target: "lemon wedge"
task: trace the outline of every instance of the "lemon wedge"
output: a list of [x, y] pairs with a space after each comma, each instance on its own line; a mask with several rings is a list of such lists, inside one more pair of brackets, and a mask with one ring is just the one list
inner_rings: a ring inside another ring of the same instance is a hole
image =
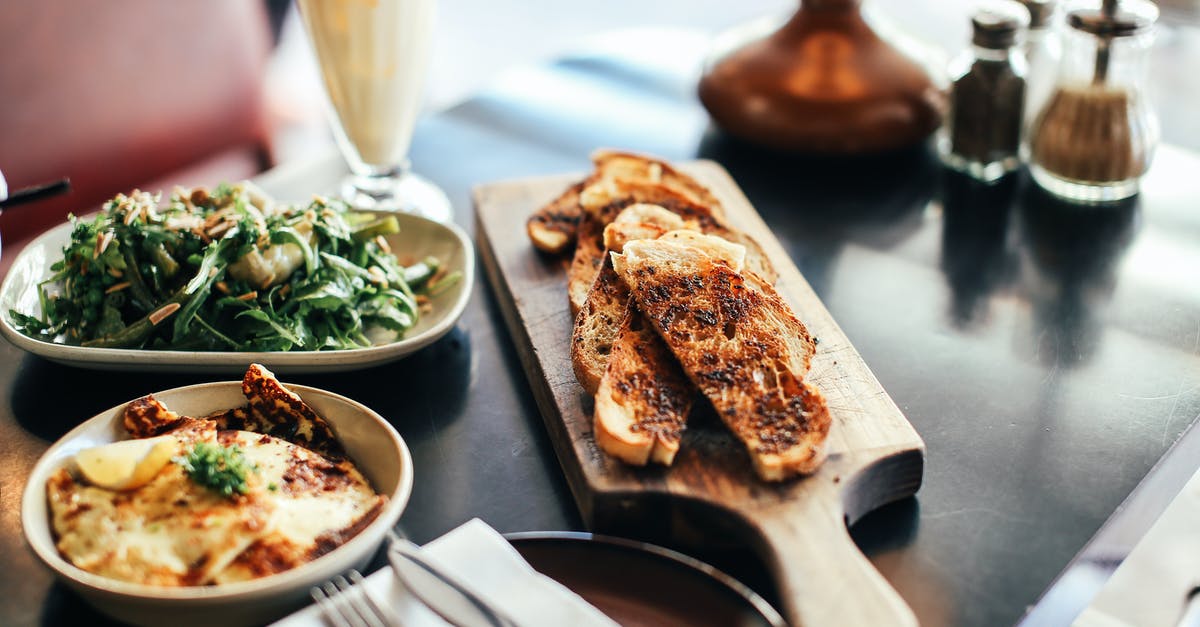
[[135, 489], [151, 481], [171, 459], [178, 449], [177, 439], [170, 435], [151, 438], [119, 441], [83, 450], [76, 454], [75, 460], [82, 477], [94, 486], [118, 491]]

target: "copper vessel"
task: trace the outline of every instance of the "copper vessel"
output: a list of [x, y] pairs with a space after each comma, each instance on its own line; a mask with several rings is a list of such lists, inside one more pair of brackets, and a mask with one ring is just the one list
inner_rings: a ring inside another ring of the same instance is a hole
[[922, 141], [940, 125], [946, 98], [925, 69], [887, 42], [863, 19], [860, 0], [803, 0], [798, 11], [786, 24], [766, 38], [746, 44], [713, 63], [699, 82], [699, 97], [717, 124], [730, 134], [761, 145], [793, 152], [849, 155], [902, 149]]

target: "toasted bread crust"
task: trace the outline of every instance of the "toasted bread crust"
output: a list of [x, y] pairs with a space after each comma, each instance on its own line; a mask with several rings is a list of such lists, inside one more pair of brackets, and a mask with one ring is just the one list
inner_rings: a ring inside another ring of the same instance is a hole
[[605, 260], [603, 238], [604, 224], [595, 216], [585, 213], [580, 220], [574, 256], [567, 272], [567, 290], [571, 315], [576, 318], [586, 302], [588, 293], [595, 281]]
[[742, 275], [693, 246], [663, 240], [630, 242], [622, 254], [613, 256], [614, 268], [628, 286], [635, 303], [669, 347], [693, 383], [708, 397], [725, 423], [746, 446], [759, 476], [765, 480], [778, 480], [813, 472], [824, 459], [824, 444], [832, 421], [822, 395], [802, 380], [816, 347], [809, 333], [767, 281], [747, 270]]
[[671, 464], [679, 448], [682, 433], [695, 397], [694, 389], [669, 349], [651, 326], [634, 308], [629, 307], [622, 322], [596, 396], [594, 419], [594, 430], [598, 445], [608, 453], [631, 464], [644, 466], [649, 460], [666, 466]]
[[562, 254], [574, 245], [578, 224], [582, 211], [579, 202], [579, 195], [589, 181], [584, 180], [571, 186], [562, 194], [536, 211], [528, 218], [526, 226], [528, 236], [535, 247], [544, 252], [552, 254]]
[[[628, 290], [613, 270], [606, 254], [602, 258], [602, 266], [575, 318], [572, 339], [572, 366], [577, 379], [589, 394], [595, 395], [608, 362], [609, 354], [628, 306]], [[636, 239], [654, 239], [671, 229], [684, 228], [685, 222], [674, 214], [657, 206], [640, 204], [627, 207], [604, 230], [603, 238], [606, 251], [620, 251], [626, 242]]]
[[629, 302], [629, 293], [624, 283], [616, 274], [610, 262], [606, 260], [603, 265], [577, 316], [573, 329], [571, 351], [572, 365], [577, 380], [588, 394], [595, 395], [601, 383], [614, 344]]
[[[695, 225], [695, 229], [703, 233], [718, 236], [731, 242], [743, 245], [747, 248], [746, 266], [755, 273], [773, 283], [777, 280], [778, 274], [757, 241], [744, 233], [728, 225], [722, 216], [707, 205], [698, 204], [670, 193], [664, 193], [651, 187], [633, 186], [628, 191], [637, 203], [657, 205], [675, 214], [685, 221]], [[616, 202], [593, 211], [606, 224], [611, 221], [628, 206], [629, 202]]]
[[750, 250], [749, 268], [773, 282], [778, 276], [757, 242], [725, 224], [720, 203], [708, 189], [663, 161], [636, 154], [601, 150], [593, 155], [596, 169], [586, 181], [572, 188], [534, 216], [526, 225], [534, 245], [543, 250], [556, 250], [569, 246], [569, 230], [566, 221], [552, 220], [550, 207], [562, 205], [566, 211], [582, 210], [575, 227], [575, 251], [568, 273], [568, 295], [572, 316], [576, 316], [584, 304], [587, 293], [599, 273], [604, 251], [602, 230], [627, 207], [637, 204], [658, 205], [695, 224], [700, 231], [715, 234], [744, 245]]
[[[727, 224], [719, 200], [705, 187], [665, 162], [641, 155], [614, 151], [596, 151], [594, 173], [539, 210], [527, 221], [527, 231], [537, 249], [557, 254], [575, 246], [568, 273], [568, 297], [574, 322], [571, 355], [575, 376], [587, 392], [595, 395], [594, 433], [599, 448], [631, 464], [671, 463], [679, 447], [680, 437], [698, 388], [707, 395], [729, 428], [748, 449], [756, 474], [768, 481], [813, 472], [823, 460], [831, 419], [822, 394], [803, 379], [815, 348], [812, 338], [772, 287], [778, 275], [757, 241]], [[677, 247], [651, 264], [634, 264], [620, 255], [609, 257], [627, 243], [659, 245], [655, 239], [671, 229], [692, 230], [726, 240], [718, 243], [683, 232], [662, 245]], [[652, 217], [664, 208], [679, 219], [661, 230]], [[628, 225], [608, 230], [624, 211]]]
[[599, 272], [605, 252], [603, 229], [627, 208], [640, 204], [656, 205], [673, 213], [689, 224], [694, 224], [701, 233], [716, 235], [732, 242], [741, 244], [747, 248], [746, 267], [772, 283], [778, 278], [778, 274], [757, 242], [748, 236], [728, 226], [707, 207], [689, 202], [667, 193], [648, 192], [620, 200], [591, 211], [584, 211], [580, 221], [575, 254], [568, 270], [568, 295], [571, 305], [571, 315], [576, 316], [586, 300], [587, 293]]
[[580, 206], [585, 213], [591, 213], [598, 216], [606, 223], [612, 221], [618, 213], [626, 207], [633, 204], [649, 204], [662, 206], [673, 210], [671, 206], [695, 206], [707, 215], [719, 214], [721, 210], [697, 201], [694, 196], [661, 184], [639, 180], [609, 179], [601, 177], [585, 187], [580, 194]]
[[[533, 213], [526, 222], [527, 235], [536, 248], [549, 254], [563, 254], [575, 244], [582, 210], [581, 195], [585, 189], [592, 188], [589, 198], [593, 198], [593, 213], [611, 204], [613, 215], [623, 207], [635, 202], [678, 201], [706, 206], [718, 215], [722, 215], [721, 204], [710, 190], [664, 161], [643, 155], [611, 150], [598, 150], [591, 156], [596, 169], [588, 178], [573, 185], [556, 198]], [[602, 220], [605, 225], [611, 218]]]
[[719, 215], [723, 215], [721, 204], [709, 189], [690, 176], [681, 172], [665, 161], [649, 156], [630, 152], [602, 149], [593, 152], [592, 159], [600, 180], [617, 180], [629, 182], [642, 182], [655, 185], [672, 190], [692, 202], [710, 207]]

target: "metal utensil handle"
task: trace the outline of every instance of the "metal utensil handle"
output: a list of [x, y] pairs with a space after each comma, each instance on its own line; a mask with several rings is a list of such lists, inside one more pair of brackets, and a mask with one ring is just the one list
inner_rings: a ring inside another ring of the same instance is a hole
[[[455, 577], [425, 560], [419, 553], [419, 547], [410, 541], [390, 531], [389, 538], [388, 557], [390, 561], [396, 558], [404, 559], [420, 568], [453, 590], [464, 598], [482, 614], [491, 626], [498, 627], [511, 627], [513, 622], [504, 618], [493, 606], [463, 584], [457, 581]], [[402, 578], [402, 570], [394, 564], [392, 564], [398, 578]]]
[[[67, 177], [59, 180], [28, 187], [13, 191], [10, 195], [0, 194], [0, 209], [7, 208], [17, 205], [32, 202], [70, 191], [70, 182]], [[2, 188], [6, 192], [6, 188]]]

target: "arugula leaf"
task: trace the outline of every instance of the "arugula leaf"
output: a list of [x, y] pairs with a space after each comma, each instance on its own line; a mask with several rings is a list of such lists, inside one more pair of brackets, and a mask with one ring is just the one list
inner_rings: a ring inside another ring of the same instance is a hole
[[397, 307], [393, 299], [382, 296], [371, 299], [359, 305], [359, 311], [363, 318], [368, 320], [392, 331], [402, 332], [413, 326], [416, 321], [414, 315]]
[[237, 318], [245, 317], [262, 322], [271, 328], [282, 338], [297, 346], [303, 346], [304, 342], [289, 329], [282, 325], [266, 313], [260, 309], [247, 309], [234, 316]]

